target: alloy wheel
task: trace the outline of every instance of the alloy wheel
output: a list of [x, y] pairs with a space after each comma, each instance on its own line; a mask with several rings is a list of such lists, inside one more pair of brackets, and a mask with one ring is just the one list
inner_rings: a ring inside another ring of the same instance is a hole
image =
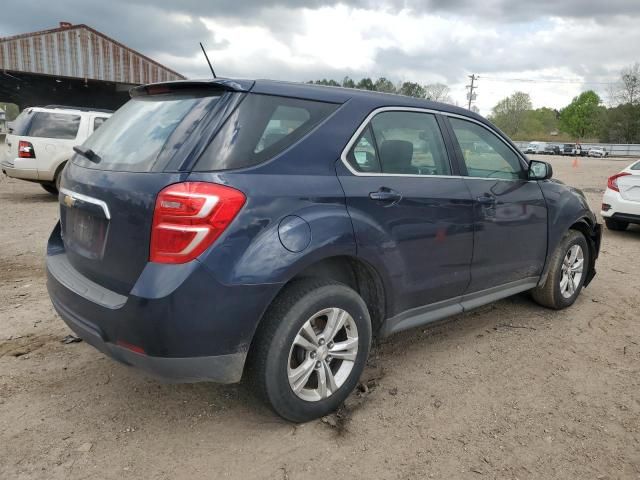
[[579, 245], [575, 244], [570, 247], [565, 256], [561, 268], [562, 272], [560, 282], [560, 289], [561, 293], [564, 298], [571, 298], [575, 293], [581, 281], [584, 269], [584, 253], [582, 247]]
[[299, 398], [308, 401], [319, 401], [327, 398], [337, 391], [347, 380], [354, 366], [358, 351], [358, 330], [355, 322], [349, 313], [339, 308], [330, 308], [319, 311], [305, 322], [296, 335], [290, 349], [288, 360], [287, 371], [290, 387]]

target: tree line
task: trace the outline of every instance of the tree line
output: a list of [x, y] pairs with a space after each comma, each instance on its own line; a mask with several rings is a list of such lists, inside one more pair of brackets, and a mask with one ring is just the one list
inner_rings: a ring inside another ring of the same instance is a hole
[[[559, 110], [545, 107], [533, 109], [530, 95], [525, 92], [516, 92], [497, 103], [488, 118], [514, 140], [581, 141], [593, 141], [607, 143], [640, 143], [640, 62], [623, 69], [617, 82], [612, 85], [608, 93], [610, 106], [605, 106], [601, 97], [594, 91], [588, 90], [575, 97], [567, 106]], [[453, 104], [449, 87], [441, 83], [424, 84], [408, 81], [394, 83], [385, 77], [381, 77], [376, 80], [366, 77], [357, 81], [347, 76], [341, 82], [331, 79], [314, 80], [307, 83], [399, 94]]]
[[398, 94], [435, 101], [446, 103], [453, 103], [450, 93], [450, 89], [447, 85], [440, 83], [423, 84], [407, 81], [395, 83], [385, 77], [380, 77], [375, 81], [368, 77], [362, 78], [358, 82], [346, 75], [341, 82], [331, 79], [314, 80], [306, 82], [312, 84], [350, 88], [389, 93]]
[[489, 119], [514, 140], [550, 140], [557, 139], [598, 141], [605, 143], [640, 143], [640, 64], [636, 63], [623, 69], [617, 82], [612, 85], [609, 92], [610, 106], [605, 106], [603, 100], [596, 92], [589, 90], [578, 95], [565, 107], [559, 110], [545, 108], [533, 109], [530, 95], [524, 92], [517, 92], [502, 100], [492, 109]]

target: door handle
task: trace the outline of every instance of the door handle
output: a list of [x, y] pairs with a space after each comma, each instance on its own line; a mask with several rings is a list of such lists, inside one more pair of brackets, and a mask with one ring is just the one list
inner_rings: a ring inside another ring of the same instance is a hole
[[381, 187], [378, 191], [369, 193], [369, 198], [376, 201], [390, 203], [396, 203], [402, 199], [402, 195], [398, 192], [394, 190], [385, 187]]
[[496, 201], [494, 196], [490, 195], [484, 195], [476, 198], [477, 202], [483, 205], [491, 205], [495, 204]]

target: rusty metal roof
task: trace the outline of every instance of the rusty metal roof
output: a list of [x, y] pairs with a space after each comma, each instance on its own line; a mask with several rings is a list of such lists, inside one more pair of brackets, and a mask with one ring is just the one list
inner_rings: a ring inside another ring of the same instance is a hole
[[141, 84], [184, 79], [185, 77], [142, 54], [83, 24], [73, 25], [62, 22], [58, 28], [8, 37], [0, 38], [0, 70], [4, 70], [74, 78], [88, 79], [129, 84]]

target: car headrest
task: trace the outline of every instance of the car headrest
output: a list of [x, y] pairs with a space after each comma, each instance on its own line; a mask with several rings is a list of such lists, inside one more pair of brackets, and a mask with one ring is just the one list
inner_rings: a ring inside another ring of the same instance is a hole
[[413, 169], [412, 163], [413, 151], [413, 143], [408, 141], [400, 140], [387, 140], [382, 142], [380, 149], [380, 155], [385, 171], [392, 173], [402, 173]]

